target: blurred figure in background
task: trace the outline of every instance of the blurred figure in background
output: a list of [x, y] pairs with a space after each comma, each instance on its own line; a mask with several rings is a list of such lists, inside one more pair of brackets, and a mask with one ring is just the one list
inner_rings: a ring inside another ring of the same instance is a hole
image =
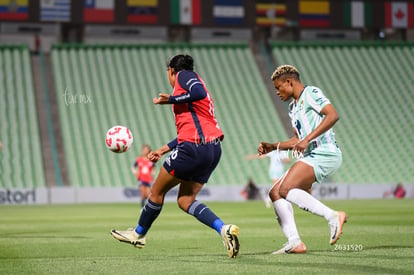
[[247, 184], [243, 190], [242, 189], [241, 195], [247, 200], [258, 200], [262, 199], [262, 195], [259, 188], [258, 187], [255, 183], [252, 178], [249, 178], [249, 180]]
[[150, 145], [144, 144], [141, 150], [141, 154], [136, 160], [133, 165], [131, 169], [133, 174], [137, 177], [139, 188], [141, 196], [141, 207], [144, 206], [149, 196], [151, 191], [151, 187], [153, 180], [153, 170], [155, 166], [155, 163], [149, 160], [148, 155], [151, 151]]
[[406, 194], [406, 191], [404, 187], [401, 183], [398, 183], [395, 188], [395, 189], [385, 192], [384, 191], [383, 197], [385, 198], [391, 196], [391, 195], [398, 199], [400, 198], [404, 198]]
[[[285, 170], [285, 165], [289, 164], [291, 161], [290, 157], [289, 159], [288, 151], [272, 151], [268, 153], [263, 155], [250, 155], [246, 157], [247, 160], [258, 159], [270, 158], [269, 172], [269, 176], [272, 181], [272, 185], [284, 174]], [[267, 193], [263, 197], [266, 207], [269, 208], [271, 207], [271, 201], [268, 195], [267, 194], [269, 190], [266, 187], [265, 193]]]

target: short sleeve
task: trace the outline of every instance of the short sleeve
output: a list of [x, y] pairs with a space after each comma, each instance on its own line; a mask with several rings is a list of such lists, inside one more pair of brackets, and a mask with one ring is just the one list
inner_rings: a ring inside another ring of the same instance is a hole
[[320, 113], [323, 108], [330, 103], [329, 99], [323, 94], [322, 90], [316, 87], [308, 87], [311, 88], [307, 91], [306, 96], [306, 100], [311, 107], [318, 113]]

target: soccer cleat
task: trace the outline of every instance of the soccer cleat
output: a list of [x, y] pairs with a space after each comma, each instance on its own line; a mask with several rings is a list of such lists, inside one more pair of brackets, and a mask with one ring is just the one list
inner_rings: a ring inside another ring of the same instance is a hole
[[141, 236], [137, 234], [133, 228], [128, 229], [124, 231], [116, 230], [115, 229], [111, 230], [111, 235], [116, 239], [122, 242], [128, 243], [133, 245], [138, 248], [143, 248], [145, 245], [145, 236]]
[[224, 225], [221, 230], [221, 234], [223, 242], [224, 245], [228, 252], [228, 254], [230, 258], [234, 258], [238, 255], [240, 246], [238, 238], [239, 230], [238, 226], [230, 224], [226, 225]]
[[286, 243], [282, 248], [272, 253], [273, 255], [280, 254], [294, 254], [292, 253], [301, 254], [306, 253], [307, 249], [305, 245], [302, 241], [298, 240], [300, 241], [290, 244], [291, 243]]
[[330, 229], [331, 233], [330, 240], [330, 244], [332, 245], [336, 243], [342, 233], [343, 224], [347, 221], [347, 216], [345, 212], [339, 211], [338, 211], [335, 218], [329, 222]]

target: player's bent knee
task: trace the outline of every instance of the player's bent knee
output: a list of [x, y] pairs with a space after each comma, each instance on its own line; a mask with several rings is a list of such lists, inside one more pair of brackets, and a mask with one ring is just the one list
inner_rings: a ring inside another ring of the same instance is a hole
[[281, 187], [279, 190], [279, 196], [283, 198], [287, 198], [286, 197], [290, 189], [285, 187]]
[[183, 198], [181, 197], [177, 199], [177, 203], [181, 210], [184, 210], [182, 211], [187, 212], [188, 209], [193, 201], [186, 198]]
[[269, 192], [269, 197], [271, 200], [273, 202], [279, 199], [280, 199], [278, 188], [272, 188]]

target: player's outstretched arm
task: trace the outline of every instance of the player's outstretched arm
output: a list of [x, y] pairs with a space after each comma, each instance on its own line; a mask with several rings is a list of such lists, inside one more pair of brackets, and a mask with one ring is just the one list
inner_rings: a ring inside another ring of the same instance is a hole
[[268, 157], [265, 155], [261, 155], [255, 154], [257, 155], [248, 155], [244, 158], [247, 160], [262, 159]]
[[271, 143], [265, 142], [261, 142], [257, 149], [258, 151], [259, 156], [270, 152], [277, 149], [282, 150], [289, 150], [291, 149], [298, 143], [299, 139], [295, 130], [294, 129], [295, 135], [295, 136], [288, 140], [284, 141]]
[[167, 94], [159, 94], [159, 97], [153, 99], [153, 103], [156, 104], [179, 104], [197, 101], [202, 99], [206, 97], [207, 93], [204, 88], [201, 84], [195, 84], [192, 88], [191, 86], [191, 91], [188, 91], [185, 93], [175, 96]]

